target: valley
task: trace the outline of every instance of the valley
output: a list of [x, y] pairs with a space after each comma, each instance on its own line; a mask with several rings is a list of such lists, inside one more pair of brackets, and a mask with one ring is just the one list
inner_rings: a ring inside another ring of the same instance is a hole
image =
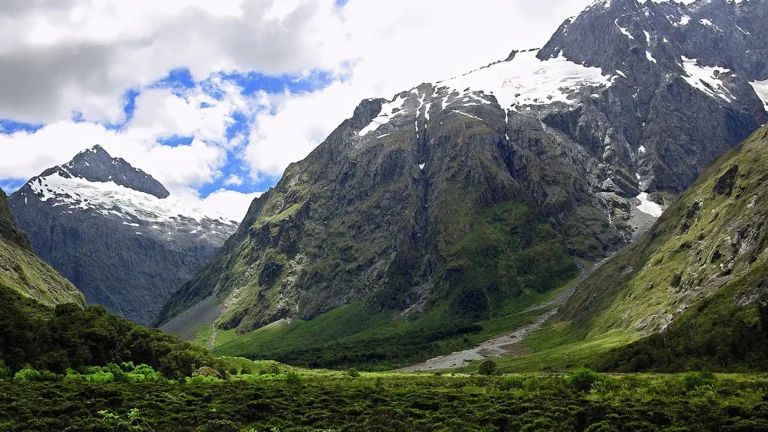
[[[245, 161], [267, 165], [268, 119], [289, 110], [258, 85], [272, 85], [269, 76], [251, 72], [251, 89], [235, 86], [223, 72], [197, 84], [192, 69], [175, 70], [165, 79], [125, 95], [125, 125], [102, 124], [103, 133], [144, 139], [131, 155], [177, 156], [136, 166], [91, 142], [63, 164], [58, 156], [29, 158], [23, 181], [3, 182], [13, 193], [0, 192], [0, 431], [308, 431], [768, 431], [768, 8], [767, 0], [595, 0], [561, 24], [539, 49], [517, 49], [489, 64], [444, 80], [421, 83], [385, 98], [358, 99], [335, 129], [312, 142], [301, 159], [288, 156], [293, 144], [277, 145], [287, 163], [248, 173]], [[352, 86], [358, 77], [304, 72], [280, 93], [280, 101], [314, 96], [326, 79]], [[168, 103], [151, 117], [141, 113], [142, 93], [159, 90], [184, 102], [184, 122], [162, 117], [176, 105]], [[48, 124], [5, 133], [3, 128], [22, 127], [0, 119], [0, 136], [7, 140], [46, 131]], [[221, 213], [232, 196], [245, 197], [244, 218], [235, 221]], [[313, 128], [316, 106], [296, 130]], [[358, 6], [335, 2], [333, 14]], [[174, 132], [161, 139], [153, 135], [165, 127]], [[258, 114], [246, 114], [248, 104], [258, 104]], [[218, 147], [212, 129], [227, 140]], [[204, 152], [208, 165], [191, 157]], [[78, 110], [72, 120], [87, 122]]]

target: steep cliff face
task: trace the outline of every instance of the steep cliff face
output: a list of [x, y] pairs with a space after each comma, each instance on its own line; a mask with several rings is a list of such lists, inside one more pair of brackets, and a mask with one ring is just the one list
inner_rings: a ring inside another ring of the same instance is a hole
[[[562, 311], [562, 318], [587, 327], [592, 335], [614, 329], [621, 329], [649, 333], [663, 330], [679, 316], [736, 279], [742, 278], [755, 268], [762, 267], [762, 261], [767, 258], [768, 232], [765, 225], [768, 209], [767, 185], [768, 173], [764, 163], [768, 156], [768, 127], [762, 127], [741, 146], [716, 161], [702, 176], [697, 183], [669, 208], [654, 227], [639, 241], [620, 253], [587, 279]], [[761, 296], [762, 290], [752, 291], [735, 293], [734, 302], [738, 304], [755, 303]]]
[[[513, 52], [506, 60], [436, 84], [423, 84], [387, 100], [366, 100], [307, 159], [291, 165], [275, 188], [255, 201], [238, 231], [209, 264], [170, 299], [157, 321], [171, 331], [216, 320], [218, 327], [246, 332], [282, 319], [310, 319], [339, 306], [360, 300], [374, 310], [388, 309], [413, 318], [434, 310], [471, 320], [491, 316], [522, 296], [548, 291], [577, 274], [575, 259], [597, 260], [624, 246], [654, 222], [672, 197], [689, 186], [709, 162], [744, 139], [768, 118], [757, 90], [766, 73], [758, 56], [733, 60], [722, 50], [712, 53], [710, 47], [722, 39], [740, 38], [738, 31], [758, 31], [759, 23], [750, 28], [743, 9], [727, 4], [736, 21], [719, 29], [722, 35], [691, 31], [686, 43], [671, 21], [676, 14], [710, 14], [703, 3], [692, 6], [618, 0], [595, 3], [574, 20], [567, 21], [543, 50]], [[759, 2], [752, 13], [763, 13], [766, 3]]]
[[[701, 176], [638, 242], [619, 253], [583, 282], [561, 312], [558, 319], [568, 326], [560, 328], [580, 339], [596, 338], [609, 332], [621, 332], [638, 336], [659, 335], [613, 354], [605, 364], [607, 368], [677, 370], [704, 365], [724, 369], [744, 363], [749, 368], [754, 360], [765, 362], [765, 306], [768, 302], [768, 224], [768, 170], [765, 163], [768, 158], [768, 126], [763, 126], [741, 145], [717, 160]], [[644, 359], [633, 361], [633, 357], [642, 355]]]
[[8, 207], [5, 193], [0, 189], [0, 284], [4, 289], [9, 288], [23, 295], [34, 299], [49, 306], [65, 303], [85, 304], [83, 296], [72, 284], [34, 255], [27, 236], [16, 227], [14, 220]]
[[208, 215], [171, 196], [163, 186], [149, 175], [132, 167], [122, 159], [113, 158], [99, 145], [78, 154], [70, 163], [49, 169], [31, 180], [9, 198], [10, 207], [20, 227], [28, 233], [35, 252], [81, 289], [89, 303], [102, 305], [111, 312], [142, 324], [150, 323], [170, 295], [210, 259], [225, 240], [236, 228], [236, 223], [218, 215]]

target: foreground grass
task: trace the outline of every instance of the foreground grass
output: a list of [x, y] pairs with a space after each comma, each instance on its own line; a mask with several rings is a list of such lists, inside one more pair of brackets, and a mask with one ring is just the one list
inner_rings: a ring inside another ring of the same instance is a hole
[[768, 402], [763, 401], [768, 390], [768, 380], [761, 376], [745, 375], [724, 375], [713, 378], [702, 374], [660, 375], [586, 376], [587, 380], [564, 377], [533, 375], [516, 375], [493, 377], [465, 376], [437, 376], [367, 373], [355, 378], [341, 372], [304, 371], [281, 378], [224, 381], [194, 384], [177, 384], [170, 382], [145, 383], [37, 382], [0, 381], [0, 431], [23, 431], [77, 430], [82, 431], [124, 430], [147, 431], [434, 431], [639, 431], [768, 430]]

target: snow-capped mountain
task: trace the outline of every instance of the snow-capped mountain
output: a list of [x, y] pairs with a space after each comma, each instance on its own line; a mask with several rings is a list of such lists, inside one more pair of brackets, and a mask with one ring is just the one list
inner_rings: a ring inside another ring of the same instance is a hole
[[77, 154], [69, 163], [51, 168], [34, 178], [9, 197], [10, 207], [20, 227], [29, 234], [34, 249], [40, 256], [81, 289], [90, 303], [101, 304], [111, 311], [143, 324], [149, 323], [167, 298], [202, 266], [237, 228], [237, 222], [229, 220], [223, 215], [203, 211], [173, 196], [155, 179], [118, 158], [113, 158], [99, 145]]
[[712, 160], [734, 147], [767, 121], [765, 84], [768, 79], [768, 1], [699, 0], [689, 5], [668, 1], [604, 0], [594, 2], [577, 17], [565, 21], [541, 50], [514, 51], [505, 59], [456, 78], [420, 85], [388, 99], [367, 99], [308, 158], [289, 167], [277, 187], [255, 201], [239, 229], [211, 262], [170, 300], [159, 317], [166, 329], [187, 328], [215, 316], [218, 327], [248, 331], [285, 318], [310, 319], [339, 306], [360, 300], [375, 310], [388, 308], [415, 315], [436, 310], [471, 319], [488, 316], [531, 290], [548, 290], [574, 274], [573, 257], [598, 261], [635, 239], [689, 186]]

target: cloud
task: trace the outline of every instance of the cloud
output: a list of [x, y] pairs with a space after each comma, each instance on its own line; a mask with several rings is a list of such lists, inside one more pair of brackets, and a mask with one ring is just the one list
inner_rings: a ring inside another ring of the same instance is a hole
[[6, 13], [0, 16], [0, 117], [33, 123], [48, 123], [69, 118], [73, 112], [80, 112], [86, 120], [116, 123], [122, 120], [122, 98], [125, 90], [146, 85], [164, 76], [170, 69], [188, 67], [198, 81], [222, 70], [258, 71], [269, 74], [300, 73], [306, 70], [332, 68], [340, 60], [334, 55], [343, 52], [335, 48], [344, 43], [332, 0], [308, 0], [297, 2], [278, 2], [274, 0], [168, 1], [159, 2], [147, 0], [117, 1], [70, 0], [63, 2], [48, 0], [0, 2]]
[[345, 54], [352, 60], [339, 67], [348, 68], [342, 76], [331, 85], [314, 92], [264, 95], [270, 108], [257, 114], [244, 156], [254, 179], [280, 175], [289, 163], [302, 159], [345, 119], [350, 117], [356, 105], [363, 99], [373, 97], [391, 98], [395, 94], [426, 82], [434, 82], [462, 74], [507, 56], [511, 50], [543, 46], [564, 19], [581, 11], [590, 1], [543, 0], [539, 1], [477, 0], [469, 7], [463, 2], [393, 0], [389, 1], [351, 1], [338, 13], [348, 38]]
[[[234, 122], [233, 113], [258, 109], [258, 103], [252, 103], [241, 94], [239, 86], [213, 78], [208, 83], [208, 91], [215, 91], [218, 97], [209, 96], [199, 85], [178, 94], [167, 88], [154, 88], [145, 90], [136, 98], [133, 119], [117, 130], [101, 124], [64, 120], [48, 124], [37, 130], [0, 134], [0, 147], [5, 155], [0, 161], [0, 179], [27, 179], [52, 166], [64, 163], [85, 147], [100, 144], [114, 156], [125, 158], [131, 164], [153, 175], [171, 191], [185, 191], [189, 188], [196, 188], [222, 177], [220, 169], [226, 165], [228, 152], [234, 144], [229, 140], [228, 129]], [[162, 140], [177, 136], [191, 137], [185, 145], [163, 145]]]
[[248, 208], [253, 200], [263, 194], [261, 192], [251, 193], [243, 193], [224, 189], [220, 189], [211, 193], [202, 201], [201, 208], [213, 212], [217, 212], [223, 214], [233, 220], [238, 221], [242, 221], [246, 214]]
[[239, 186], [243, 184], [243, 180], [237, 175], [232, 175], [226, 179], [224, 183], [227, 186]]
[[[280, 176], [287, 165], [309, 154], [366, 97], [386, 97], [419, 84], [452, 77], [505, 57], [512, 49], [542, 46], [564, 18], [576, 14], [592, 0], [476, 0], [468, 8], [466, 3], [440, 0], [352, 0], [340, 6], [337, 0], [8, 0], [0, 1], [0, 118], [33, 124], [21, 128], [0, 124], [0, 181], [13, 185], [69, 158], [84, 148], [96, 143], [156, 177], [175, 195], [232, 210], [232, 214], [244, 212], [252, 195], [225, 189], [254, 190], [257, 181], [263, 188]], [[254, 74], [271, 78], [268, 85], [257, 80], [246, 89], [243, 79]], [[170, 71], [190, 71], [182, 85], [169, 78]], [[201, 201], [202, 190], [213, 192]]]

